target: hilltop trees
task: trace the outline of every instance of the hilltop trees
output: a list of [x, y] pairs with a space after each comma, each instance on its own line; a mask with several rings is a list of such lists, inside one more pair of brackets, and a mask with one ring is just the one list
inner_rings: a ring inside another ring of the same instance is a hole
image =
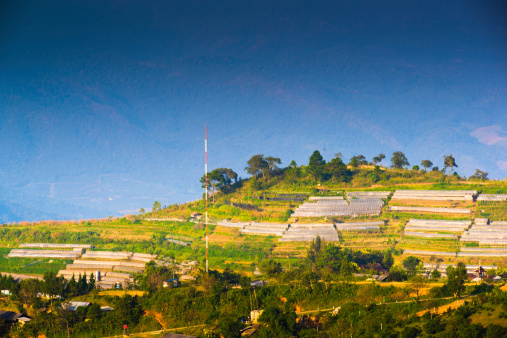
[[[309, 158], [308, 165], [302, 165], [298, 166], [293, 159], [286, 168], [281, 168], [282, 159], [275, 157], [265, 157], [261, 154], [255, 155], [251, 157], [245, 170], [253, 176], [248, 185], [253, 192], [264, 189], [269, 189], [280, 182], [287, 187], [313, 186], [318, 183], [325, 184], [327, 188], [343, 186], [348, 182], [352, 182], [353, 186], [362, 187], [373, 184], [385, 185], [388, 181], [405, 182], [415, 179], [434, 178], [444, 179], [449, 174], [454, 176], [454, 180], [462, 178], [453, 170], [458, 167], [456, 160], [452, 155], [444, 155], [444, 166], [441, 171], [430, 159], [423, 160], [411, 167], [405, 154], [401, 151], [392, 152], [391, 163], [391, 168], [396, 170], [388, 170], [387, 165], [383, 167], [377, 165], [387, 157], [384, 153], [374, 156], [372, 162], [368, 162], [364, 155], [356, 155], [350, 158], [350, 163], [345, 162], [341, 152], [336, 153], [333, 159], [327, 162], [319, 150], [314, 150]], [[475, 175], [470, 176], [471, 179], [487, 179], [487, 173], [477, 170]], [[428, 175], [431, 170], [432, 174]], [[401, 171], [398, 169], [406, 169]]]
[[246, 172], [251, 175], [254, 176], [262, 175], [263, 178], [269, 177], [270, 174], [280, 169], [276, 166], [282, 163], [280, 159], [272, 156], [266, 157], [265, 158], [263, 154], [253, 155], [247, 163], [247, 167], [245, 169]]
[[[212, 188], [211, 189], [213, 194], [213, 204], [214, 202], [214, 197], [215, 193], [224, 182], [223, 183], [223, 178], [220, 172], [216, 169], [207, 174], [207, 181], [208, 189]], [[206, 177], [204, 176], [199, 180], [202, 184], [201, 188], [205, 188], [206, 182]]]
[[268, 170], [269, 172], [278, 170], [277, 164], [280, 165], [281, 163], [281, 162], [280, 158], [277, 158], [269, 156], [270, 157], [266, 157], [265, 160], [268, 165]]
[[323, 174], [324, 170], [325, 161], [322, 156], [318, 150], [315, 150], [311, 156], [309, 160], [308, 170], [310, 174], [314, 177], [315, 180], [319, 180]]
[[161, 203], [157, 201], [156, 200], [153, 204], [152, 211], [155, 212], [161, 209]]
[[449, 169], [450, 167], [450, 174], [452, 177], [453, 171], [453, 167], [458, 167], [458, 166], [452, 154], [448, 155], [444, 155], [443, 157], [444, 161], [444, 173], [448, 167]]
[[375, 164], [375, 165], [381, 162], [382, 162], [382, 160], [386, 158], [385, 154], [380, 154], [377, 156], [373, 157], [373, 164]]
[[300, 174], [300, 170], [297, 166], [296, 162], [293, 160], [292, 160], [288, 167], [285, 170], [285, 182], [291, 184], [295, 183]]
[[[223, 191], [228, 189], [232, 185], [233, 179], [236, 184], [238, 176], [232, 169], [228, 168], [218, 168], [208, 173], [207, 184], [208, 182], [208, 189], [212, 188], [213, 196], [213, 204], [214, 202], [214, 195], [216, 191]], [[206, 178], [204, 174], [200, 180], [203, 189], [205, 186]]]
[[488, 172], [485, 172], [478, 169], [476, 169], [474, 174], [469, 177], [472, 179], [476, 179], [487, 180]]
[[433, 166], [433, 163], [429, 160], [423, 160], [421, 161], [421, 165], [424, 169], [425, 167], [425, 171]]
[[400, 151], [396, 151], [398, 152], [394, 152], [392, 158], [391, 157], [392, 168], [397, 169], [401, 169], [405, 166], [409, 166], [410, 165], [405, 155], [405, 154]]
[[265, 159], [263, 154], [259, 154], [251, 157], [248, 161], [245, 170], [247, 173], [253, 176], [257, 176], [261, 174], [264, 178], [266, 170], [270, 167], [269, 166]]
[[349, 164], [354, 167], [356, 167], [360, 165], [365, 165], [368, 163], [366, 159], [363, 155], [357, 155], [352, 157]]
[[347, 166], [345, 165], [340, 157], [334, 157], [329, 163], [325, 164], [325, 172], [326, 176], [330, 176], [332, 182], [339, 182], [347, 180], [348, 176], [349, 176], [350, 172], [347, 168]]

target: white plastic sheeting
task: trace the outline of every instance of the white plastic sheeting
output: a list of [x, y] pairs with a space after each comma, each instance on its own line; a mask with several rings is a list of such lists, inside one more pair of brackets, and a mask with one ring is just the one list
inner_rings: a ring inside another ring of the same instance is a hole
[[474, 190], [396, 190], [392, 197], [392, 200], [433, 200], [437, 201], [446, 200], [450, 200], [473, 201], [473, 197], [478, 193]]
[[451, 256], [456, 257], [456, 253], [455, 252], [451, 252], [433, 251], [429, 251], [415, 250], [405, 249], [403, 253], [405, 254], [418, 255], [426, 255], [445, 256]]
[[251, 222], [250, 224], [245, 225], [245, 228], [239, 230], [239, 234], [255, 235], [268, 236], [282, 236], [284, 232], [288, 227], [288, 224], [272, 223]]
[[77, 248], [92, 249], [93, 246], [88, 244], [62, 244], [42, 243], [25, 243], [18, 246], [21, 248], [51, 248], [70, 249]]
[[75, 259], [81, 257], [81, 252], [72, 251], [54, 250], [36, 250], [18, 249], [14, 249], [9, 252], [8, 257], [11, 258], [45, 258], [68, 259]]
[[350, 200], [355, 198], [360, 199], [372, 199], [370, 198], [379, 199], [387, 199], [391, 193], [390, 191], [355, 191], [351, 192], [347, 192], [347, 198]]
[[293, 214], [294, 217], [314, 217], [337, 216], [349, 216], [372, 215], [379, 215], [384, 202], [380, 199], [365, 199], [367, 200], [352, 199], [349, 204], [346, 200], [336, 200], [318, 201], [314, 203], [310, 202], [306, 202], [298, 207]]
[[241, 229], [245, 227], [248, 223], [242, 222], [230, 222], [226, 220], [221, 221], [217, 222], [217, 225], [226, 227], [241, 228]]
[[308, 241], [312, 241], [318, 236], [325, 241], [339, 241], [339, 238], [335, 228], [334, 228], [333, 224], [309, 224], [293, 223], [289, 228], [282, 236], [279, 240], [281, 242]]
[[471, 210], [469, 209], [457, 208], [439, 208], [419, 207], [397, 206], [390, 206], [389, 209], [393, 211], [412, 212], [417, 212], [440, 213], [463, 214], [470, 214]]

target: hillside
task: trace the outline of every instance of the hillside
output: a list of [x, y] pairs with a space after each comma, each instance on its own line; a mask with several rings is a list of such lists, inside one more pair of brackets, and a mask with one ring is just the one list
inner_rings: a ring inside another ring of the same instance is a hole
[[[260, 174], [256, 177], [232, 183], [215, 192], [208, 200], [209, 223], [212, 224], [209, 239], [211, 244], [223, 247], [255, 242], [257, 238], [270, 248], [270, 256], [282, 259], [294, 259], [303, 255], [311, 242], [280, 242], [277, 236], [253, 236], [240, 233], [240, 229], [217, 225], [221, 221], [226, 220], [230, 222], [268, 222], [297, 224], [312, 223], [322, 223], [333, 224], [363, 222], [383, 222], [378, 230], [360, 231], [338, 231], [340, 245], [344, 248], [382, 250], [390, 249], [401, 253], [405, 249], [448, 252], [459, 252], [461, 247], [476, 246], [476, 243], [463, 243], [458, 240], [461, 233], [442, 231], [437, 232], [443, 238], [430, 238], [435, 234], [422, 230], [424, 238], [405, 235], [404, 229], [410, 219], [444, 220], [451, 221], [466, 220], [472, 224], [475, 218], [487, 217], [492, 221], [507, 221], [507, 202], [490, 203], [470, 201], [391, 200], [392, 195], [383, 200], [384, 204], [379, 214], [358, 216], [296, 217], [292, 214], [310, 199], [335, 196], [346, 200], [349, 193], [360, 191], [385, 191], [391, 193], [402, 190], [461, 191], [475, 191], [479, 194], [507, 194], [506, 182], [462, 178], [457, 175], [447, 175], [439, 171], [395, 169], [369, 165], [360, 165], [354, 168], [349, 165], [342, 172], [342, 177], [334, 179], [332, 173], [320, 180], [313, 179], [309, 166], [289, 167], [284, 169], [274, 170], [263, 178]], [[203, 199], [190, 203], [173, 205], [139, 215], [140, 220], [189, 220], [192, 213], [201, 213], [200, 219], [193, 221], [197, 224], [203, 223], [205, 207]], [[401, 212], [389, 210], [393, 207], [441, 208], [470, 210], [469, 214], [418, 212]], [[456, 257], [441, 257], [447, 262], [463, 261], [468, 264], [476, 261], [470, 258], [460, 258]], [[507, 260], [497, 257], [495, 258], [482, 258], [482, 262], [503, 265]], [[427, 262], [436, 260], [435, 255], [421, 255]]]

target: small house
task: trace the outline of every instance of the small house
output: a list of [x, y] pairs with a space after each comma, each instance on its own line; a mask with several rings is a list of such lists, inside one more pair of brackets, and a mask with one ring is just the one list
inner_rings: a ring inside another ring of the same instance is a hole
[[171, 287], [177, 287], [179, 286], [179, 282], [178, 279], [170, 279], [163, 282], [163, 286], [164, 288]]
[[255, 287], [261, 287], [267, 284], [267, 281], [255, 280], [250, 283], [250, 286]]
[[92, 303], [88, 302], [70, 301], [66, 303], [65, 304], [65, 305], [69, 311], [73, 311], [73, 312], [77, 311], [78, 307], [87, 307]]
[[182, 275], [180, 278], [181, 281], [195, 281], [196, 279], [196, 277], [189, 275]]
[[2, 319], [5, 323], [5, 325], [9, 327], [14, 325], [19, 322], [23, 325], [25, 323], [31, 320], [30, 319], [30, 318], [26, 316], [26, 315], [22, 313], [18, 313], [10, 311], [0, 310], [0, 319]]

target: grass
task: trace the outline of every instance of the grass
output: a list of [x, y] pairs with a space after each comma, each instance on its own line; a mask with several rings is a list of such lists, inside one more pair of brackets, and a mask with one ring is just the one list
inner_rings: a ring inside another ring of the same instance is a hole
[[484, 327], [494, 324], [499, 325], [505, 327], [507, 326], [507, 318], [500, 318], [500, 315], [504, 312], [502, 307], [498, 306], [494, 306], [489, 307], [489, 304], [485, 304], [483, 309], [474, 314], [470, 316], [471, 324], [480, 324]]
[[119, 296], [121, 297], [127, 294], [133, 296], [142, 296], [146, 293], [145, 291], [135, 290], [104, 290], [106, 291], [101, 291], [97, 294], [100, 296]]
[[490, 219], [490, 221], [507, 221], [507, 202], [478, 202], [477, 208], [477, 212], [481, 217], [485, 217]]

